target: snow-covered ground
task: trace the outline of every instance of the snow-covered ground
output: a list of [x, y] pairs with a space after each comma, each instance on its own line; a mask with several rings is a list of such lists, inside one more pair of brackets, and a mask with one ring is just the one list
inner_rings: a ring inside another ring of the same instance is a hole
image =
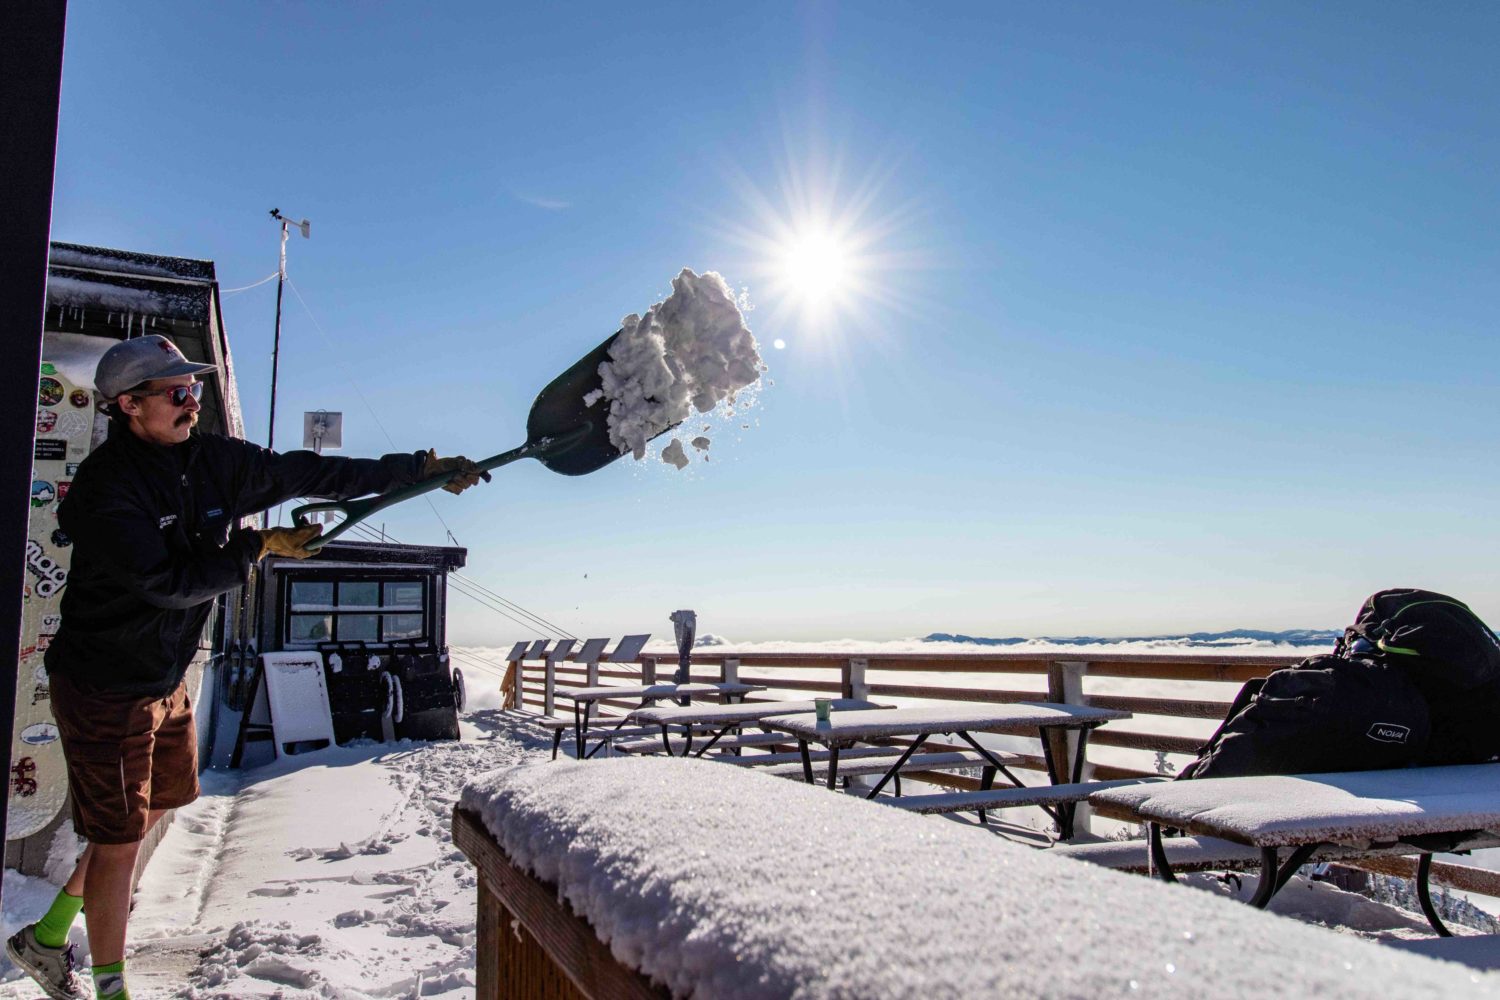
[[[461, 742], [378, 744], [334, 748], [236, 772], [217, 769], [204, 773], [204, 797], [179, 813], [139, 887], [132, 924], [131, 983], [136, 998], [282, 997], [286, 1000], [382, 998], [468, 998], [474, 995], [476, 881], [470, 864], [450, 842], [450, 811], [465, 782], [487, 770], [549, 756], [551, 743], [498, 713], [498, 677], [465, 663], [471, 695]], [[1272, 910], [1362, 936], [1397, 939], [1429, 936], [1422, 917], [1320, 884], [1298, 884], [1279, 895]], [[45, 881], [6, 874], [4, 934], [39, 915], [56, 889]], [[7, 966], [0, 975], [0, 1000], [31, 998], [38, 993]], [[1199, 887], [1223, 894], [1228, 888], [1207, 876], [1193, 879]], [[86, 942], [81, 919], [73, 934], [86, 961]]]

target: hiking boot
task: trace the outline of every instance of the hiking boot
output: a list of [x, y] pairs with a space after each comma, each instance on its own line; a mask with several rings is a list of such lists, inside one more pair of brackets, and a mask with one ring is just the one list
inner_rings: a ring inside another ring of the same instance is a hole
[[25, 926], [6, 941], [5, 952], [13, 963], [32, 978], [53, 1000], [89, 1000], [90, 992], [73, 973], [73, 947], [71, 943], [59, 948], [49, 948], [39, 943], [34, 934], [34, 924]]

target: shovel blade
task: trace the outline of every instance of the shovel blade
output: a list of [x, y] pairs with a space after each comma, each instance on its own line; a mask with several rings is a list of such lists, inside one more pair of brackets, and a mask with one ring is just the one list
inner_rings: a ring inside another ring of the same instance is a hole
[[609, 360], [609, 349], [619, 335], [618, 331], [548, 384], [538, 395], [528, 415], [527, 428], [528, 444], [537, 444], [548, 438], [561, 438], [584, 426], [588, 430], [570, 444], [556, 450], [543, 448], [533, 455], [550, 470], [561, 474], [575, 476], [589, 474], [609, 464], [624, 454], [610, 441], [608, 427], [609, 402], [601, 397], [590, 407], [583, 402], [586, 395], [604, 387], [599, 367]]

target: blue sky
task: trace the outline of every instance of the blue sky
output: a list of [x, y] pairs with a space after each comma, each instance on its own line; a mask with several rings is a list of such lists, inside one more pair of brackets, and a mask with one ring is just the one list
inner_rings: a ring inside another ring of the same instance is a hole
[[[696, 607], [702, 629], [737, 639], [893, 638], [942, 631], [1011, 635], [1337, 626], [1376, 588], [1414, 585], [1450, 592], [1500, 620], [1495, 317], [1500, 268], [1499, 8], [1489, 4], [745, 4], [576, 4], [517, 11], [490, 4], [69, 4], [53, 238], [216, 260], [223, 288], [247, 285], [275, 269], [273, 206], [312, 220], [312, 240], [293, 239], [286, 297], [277, 443], [298, 445], [303, 409], [344, 410], [347, 454], [375, 454], [395, 448], [491, 455], [521, 443], [531, 398], [552, 377], [666, 292], [680, 267], [718, 270], [749, 293], [770, 372], [757, 407], [717, 430], [712, 461], [683, 473], [623, 460], [583, 480], [560, 477], [531, 462], [504, 469], [490, 486], [432, 501], [470, 554], [470, 576], [576, 634], [668, 633], [671, 609]], [[275, 285], [224, 299], [250, 436], [264, 442]], [[787, 232], [826, 236], [845, 258], [841, 285], [801, 297], [784, 280]], [[450, 622], [454, 641], [501, 643], [528, 633], [459, 599]], [[388, 530], [405, 541], [443, 540], [431, 507], [419, 500], [386, 513]]]

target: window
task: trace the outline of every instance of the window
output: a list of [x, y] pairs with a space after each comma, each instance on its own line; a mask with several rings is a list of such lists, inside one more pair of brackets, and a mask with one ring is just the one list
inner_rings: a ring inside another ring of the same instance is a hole
[[332, 638], [332, 617], [328, 615], [291, 615], [289, 619], [289, 641], [295, 643], [311, 643], [327, 641]]
[[288, 646], [309, 645], [328, 641], [379, 643], [420, 639], [426, 635], [426, 582], [420, 579], [386, 580], [294, 579], [288, 585], [286, 614]]
[[319, 581], [293, 581], [291, 585], [291, 600], [294, 611], [302, 607], [313, 608], [331, 607], [334, 603], [334, 583]]
[[386, 641], [420, 638], [423, 633], [423, 616], [419, 614], [398, 614], [383, 616], [383, 630], [382, 639]]

